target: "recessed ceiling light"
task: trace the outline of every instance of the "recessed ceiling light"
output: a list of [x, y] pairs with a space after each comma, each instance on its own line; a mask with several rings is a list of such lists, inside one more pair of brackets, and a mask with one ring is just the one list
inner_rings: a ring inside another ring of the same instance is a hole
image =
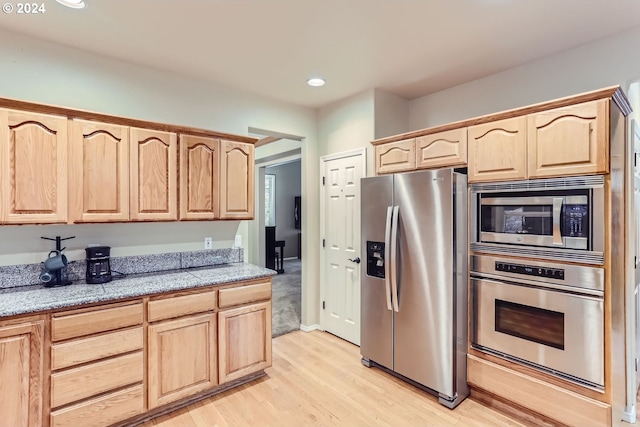
[[83, 0], [55, 0], [59, 3], [65, 6], [72, 8], [81, 9], [86, 7], [86, 5]]
[[326, 81], [324, 79], [320, 78], [311, 78], [307, 80], [307, 85], [317, 87], [325, 85]]

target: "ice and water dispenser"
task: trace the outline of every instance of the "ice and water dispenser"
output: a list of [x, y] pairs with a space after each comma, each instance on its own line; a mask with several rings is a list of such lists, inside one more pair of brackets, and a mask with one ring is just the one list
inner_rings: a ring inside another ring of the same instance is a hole
[[367, 275], [380, 278], [385, 278], [385, 261], [384, 257], [385, 251], [385, 242], [380, 242], [366, 241], [367, 254], [366, 258], [367, 266]]

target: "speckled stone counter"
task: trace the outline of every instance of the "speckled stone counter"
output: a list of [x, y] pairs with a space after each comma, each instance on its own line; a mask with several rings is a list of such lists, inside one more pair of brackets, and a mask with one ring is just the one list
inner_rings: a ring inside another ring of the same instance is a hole
[[123, 278], [115, 278], [110, 282], [103, 284], [87, 284], [83, 281], [79, 281], [71, 285], [61, 287], [47, 288], [40, 286], [31, 286], [17, 287], [0, 290], [0, 317], [5, 317], [23, 314], [32, 314], [40, 312], [102, 302], [107, 302], [148, 295], [253, 279], [275, 275], [275, 271], [247, 263], [233, 263], [223, 265], [134, 275], [130, 275]]

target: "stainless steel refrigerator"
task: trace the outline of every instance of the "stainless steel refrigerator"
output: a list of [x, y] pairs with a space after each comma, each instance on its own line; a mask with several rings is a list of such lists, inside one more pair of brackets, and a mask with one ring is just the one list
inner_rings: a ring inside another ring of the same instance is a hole
[[361, 247], [366, 261], [362, 263], [361, 302], [361, 352], [363, 365], [384, 368], [438, 394], [440, 403], [450, 408], [457, 406], [469, 393], [466, 378], [467, 320], [467, 176], [452, 169], [440, 169], [366, 178], [361, 180]]

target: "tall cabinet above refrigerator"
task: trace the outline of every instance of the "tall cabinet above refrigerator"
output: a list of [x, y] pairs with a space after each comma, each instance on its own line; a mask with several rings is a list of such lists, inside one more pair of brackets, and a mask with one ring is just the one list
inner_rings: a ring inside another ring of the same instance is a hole
[[467, 318], [467, 176], [452, 169], [441, 169], [367, 178], [361, 180], [361, 219], [362, 253], [366, 259], [362, 265], [361, 306], [361, 352], [363, 365], [383, 368], [437, 394], [441, 403], [450, 408], [457, 406], [469, 393], [466, 378]]

